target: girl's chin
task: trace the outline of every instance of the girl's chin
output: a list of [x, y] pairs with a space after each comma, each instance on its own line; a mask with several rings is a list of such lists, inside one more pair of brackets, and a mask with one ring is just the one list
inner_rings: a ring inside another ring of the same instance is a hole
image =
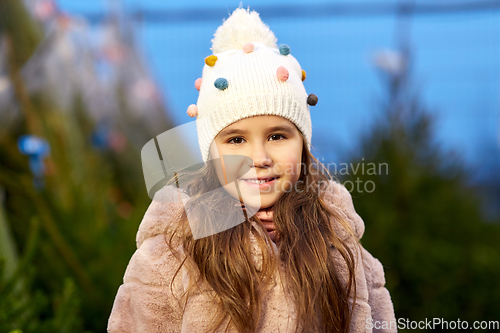
[[[253, 208], [257, 210], [265, 209], [273, 206], [278, 199], [282, 193], [277, 193], [273, 191], [259, 191], [258, 189], [250, 188], [245, 188], [242, 186], [239, 187], [239, 192], [243, 200], [245, 206]], [[230, 193], [235, 199], [240, 200], [240, 198], [237, 191], [233, 189]]]
[[261, 201], [260, 203], [258, 202], [245, 201], [245, 205], [251, 209], [257, 211], [267, 209], [273, 207], [276, 201], [275, 200], [271, 202]]
[[243, 202], [245, 206], [246, 207], [251, 211], [257, 211], [269, 208], [274, 206], [274, 205], [277, 200], [266, 200], [266, 198], [259, 197], [255, 198], [250, 197], [246, 196], [243, 193]]

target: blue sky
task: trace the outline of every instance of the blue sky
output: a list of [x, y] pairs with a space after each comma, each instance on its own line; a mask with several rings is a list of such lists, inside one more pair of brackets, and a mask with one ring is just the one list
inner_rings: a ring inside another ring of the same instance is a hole
[[[385, 49], [395, 50], [396, 22], [393, 15], [365, 16], [343, 16], [335, 15], [313, 16], [287, 15], [290, 5], [295, 5], [296, 13], [312, 11], [325, 4], [355, 3], [347, 0], [325, 1], [270, 0], [243, 1], [244, 6], [259, 11], [263, 20], [275, 32], [279, 43], [287, 43], [308, 75], [305, 85], [308, 92], [319, 96], [319, 104], [310, 108], [313, 125], [313, 144], [317, 158], [338, 162], [355, 149], [360, 135], [368, 129], [378, 113], [377, 104], [382, 97], [382, 86], [372, 59], [376, 52]], [[472, 167], [480, 167], [485, 163], [500, 159], [500, 115], [500, 10], [475, 12], [417, 16], [411, 21], [410, 40], [415, 55], [414, 70], [414, 82], [422, 97], [422, 101], [436, 117], [436, 137], [445, 149], [456, 150]], [[241, 1], [195, 1], [127, 0], [122, 3], [127, 11], [144, 10], [190, 14], [188, 22], [177, 19], [172, 22], [144, 22], [135, 26], [136, 36], [152, 74], [162, 90], [175, 123], [179, 125], [193, 120], [185, 114], [188, 105], [196, 102], [198, 96], [193, 83], [201, 74], [204, 58], [211, 54], [210, 41], [216, 28]], [[71, 14], [106, 12], [112, 2], [92, 0], [81, 1], [58, 0], [60, 7]], [[205, 18], [199, 11], [208, 13]], [[368, 0], [360, 3], [374, 3]]]

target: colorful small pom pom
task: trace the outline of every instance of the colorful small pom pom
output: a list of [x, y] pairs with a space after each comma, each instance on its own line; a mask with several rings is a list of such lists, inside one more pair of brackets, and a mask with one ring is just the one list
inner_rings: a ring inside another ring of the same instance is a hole
[[247, 43], [243, 46], [242, 50], [246, 53], [250, 53], [253, 52], [255, 47], [253, 43]]
[[316, 105], [318, 101], [318, 97], [314, 94], [309, 94], [307, 100], [307, 104], [312, 105], [310, 106], [314, 106]]
[[283, 82], [287, 81], [289, 77], [289, 73], [287, 69], [285, 67], [281, 66], [277, 69], [277, 76], [279, 80]]
[[303, 69], [302, 72], [302, 76], [301, 80], [304, 81], [306, 78], [306, 73]]
[[289, 46], [285, 44], [281, 44], [279, 47], [279, 51], [281, 55], [285, 55], [285, 56], [290, 54], [290, 50]]
[[211, 55], [205, 58], [205, 60], [206, 65], [207, 65], [211, 67], [213, 67], [217, 61], [218, 60], [217, 56], [213, 55]]
[[224, 78], [219, 78], [215, 80], [214, 85], [217, 89], [222, 90], [226, 89], [228, 86], [228, 81]]
[[198, 78], [199, 79], [196, 79], [195, 83], [195, 87], [199, 92], [201, 87], [202, 82], [202, 78]]
[[193, 104], [192, 104], [188, 107], [187, 112], [187, 114], [191, 117], [196, 117], [198, 114], [198, 109], [197, 105]]

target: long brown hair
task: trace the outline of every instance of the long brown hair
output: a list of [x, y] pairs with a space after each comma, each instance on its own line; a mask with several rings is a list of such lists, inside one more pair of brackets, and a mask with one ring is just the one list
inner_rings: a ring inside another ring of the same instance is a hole
[[[179, 216], [179, 222], [167, 242], [171, 250], [175, 252], [174, 238], [178, 239], [182, 245], [185, 256], [175, 275], [179, 272], [185, 263], [190, 272], [196, 271], [197, 281], [191, 281], [185, 294], [189, 295], [203, 283], [216, 293], [218, 308], [211, 327], [214, 331], [227, 321], [226, 329], [231, 325], [239, 332], [255, 332], [259, 324], [262, 306], [261, 301], [261, 291], [265, 289], [274, 273], [278, 259], [283, 263], [289, 291], [294, 301], [297, 314], [296, 331], [305, 332], [348, 332], [356, 296], [354, 247], [350, 248], [335, 232], [332, 223], [338, 223], [353, 235], [350, 226], [337, 212], [326, 205], [321, 194], [331, 176], [328, 171], [311, 153], [303, 139], [301, 174], [293, 189], [284, 193], [273, 206], [273, 220], [279, 239], [278, 256], [272, 250], [270, 238], [260, 220], [255, 216], [236, 226], [213, 235], [195, 240], [188, 223], [186, 211], [196, 211], [198, 216], [203, 217], [200, 225], [212, 225], [224, 214], [226, 221], [228, 213], [239, 201], [223, 191], [211, 191], [221, 187], [214, 167], [210, 161], [193, 176], [187, 191], [191, 198]], [[252, 245], [249, 238], [250, 232], [254, 235], [262, 255], [262, 265], [258, 270], [252, 258]], [[346, 282], [340, 278], [340, 269], [332, 258], [332, 251], [339, 251], [349, 275]], [[251, 221], [257, 222], [262, 232], [252, 227]], [[349, 304], [350, 296], [354, 301]]]

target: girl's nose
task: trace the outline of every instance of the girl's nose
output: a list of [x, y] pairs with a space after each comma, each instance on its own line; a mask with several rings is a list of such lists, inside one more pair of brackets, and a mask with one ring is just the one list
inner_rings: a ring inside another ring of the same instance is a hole
[[252, 155], [253, 163], [255, 167], [267, 167], [271, 165], [272, 161], [271, 157], [263, 145], [258, 147], [255, 147]]

